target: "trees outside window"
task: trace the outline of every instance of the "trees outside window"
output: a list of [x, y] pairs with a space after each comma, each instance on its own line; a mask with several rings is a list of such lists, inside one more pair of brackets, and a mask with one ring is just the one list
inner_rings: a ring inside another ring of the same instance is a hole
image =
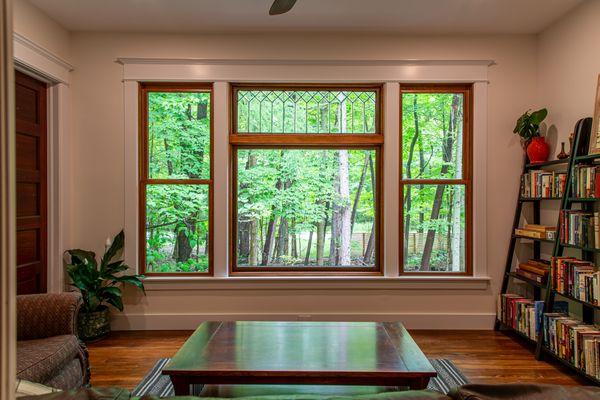
[[179, 84], [145, 83], [140, 85], [141, 107], [141, 127], [140, 210], [140, 264], [145, 275], [160, 274], [210, 274], [212, 270], [212, 84]]
[[371, 85], [326, 87], [320, 86], [287, 87], [275, 85], [254, 86], [234, 85], [232, 92], [234, 108], [232, 125], [234, 130], [230, 138], [232, 149], [232, 272], [328, 272], [378, 273], [380, 269], [380, 191], [381, 173], [380, 156], [383, 139], [380, 128], [380, 87]]
[[471, 274], [471, 133], [472, 122], [471, 117], [472, 91], [471, 86], [447, 85], [431, 85], [401, 86], [401, 152], [402, 156], [400, 185], [402, 216], [401, 225], [402, 273], [420, 273]]

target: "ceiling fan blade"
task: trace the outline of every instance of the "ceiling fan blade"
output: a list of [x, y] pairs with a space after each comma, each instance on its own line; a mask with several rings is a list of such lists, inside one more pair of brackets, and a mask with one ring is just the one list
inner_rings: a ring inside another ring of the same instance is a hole
[[272, 5], [269, 11], [269, 15], [277, 15], [285, 13], [291, 10], [291, 9], [294, 5], [296, 2], [296, 0], [275, 0]]

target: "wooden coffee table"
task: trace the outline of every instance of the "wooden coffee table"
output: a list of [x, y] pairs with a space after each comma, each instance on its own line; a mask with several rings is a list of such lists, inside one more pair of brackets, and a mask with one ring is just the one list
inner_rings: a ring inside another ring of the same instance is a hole
[[190, 393], [190, 384], [223, 385], [256, 384], [271, 385], [350, 385], [373, 386], [407, 386], [413, 389], [423, 389], [437, 373], [401, 323], [349, 322], [267, 322], [240, 321], [236, 322], [203, 322], [165, 367], [163, 373], [169, 375], [174, 386], [176, 395], [186, 395]]

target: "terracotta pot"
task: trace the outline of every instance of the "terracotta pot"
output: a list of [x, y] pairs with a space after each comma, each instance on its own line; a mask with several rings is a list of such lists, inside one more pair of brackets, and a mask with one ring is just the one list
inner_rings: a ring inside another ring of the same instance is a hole
[[80, 339], [86, 342], [90, 342], [100, 340], [109, 334], [110, 330], [110, 313], [108, 307], [102, 307], [99, 311], [88, 313], [84, 312], [80, 312], [78, 318], [78, 332]]
[[530, 163], [539, 163], [547, 161], [549, 156], [550, 150], [549, 145], [545, 141], [544, 137], [534, 137], [528, 145], [526, 150]]

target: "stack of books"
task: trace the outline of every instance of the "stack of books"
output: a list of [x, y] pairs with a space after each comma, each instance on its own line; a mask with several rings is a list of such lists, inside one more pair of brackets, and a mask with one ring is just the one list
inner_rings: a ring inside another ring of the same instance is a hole
[[572, 188], [573, 196], [579, 198], [600, 198], [600, 166], [590, 165], [576, 165], [573, 174]]
[[579, 320], [571, 317], [565, 313], [545, 313], [543, 317], [544, 330], [543, 331], [543, 338], [544, 342], [549, 349], [558, 356], [593, 377], [600, 378], [600, 327], [594, 325], [586, 324]]
[[551, 262], [544, 260], [540, 260], [532, 259], [527, 262], [519, 264], [515, 271], [516, 274], [539, 283], [544, 284], [546, 283], [550, 272]]
[[580, 247], [598, 249], [600, 245], [600, 241], [599, 220], [600, 216], [598, 212], [589, 212], [578, 210], [561, 210], [559, 214], [560, 236], [561, 243]]
[[562, 197], [565, 186], [567, 173], [563, 172], [558, 172], [539, 170], [532, 170], [521, 176], [521, 197], [526, 198], [551, 198]]
[[499, 295], [497, 306], [497, 318], [505, 325], [510, 327], [523, 334], [536, 342], [541, 325], [544, 301], [535, 301], [516, 294], [511, 294], [507, 293]]
[[547, 226], [535, 224], [525, 224], [525, 227], [515, 229], [515, 235], [528, 237], [530, 238], [545, 239], [554, 240], [556, 232], [556, 227], [552, 226]]
[[551, 278], [552, 288], [558, 292], [595, 305], [600, 305], [600, 272], [593, 262], [585, 261], [569, 257], [553, 257], [551, 263]]

